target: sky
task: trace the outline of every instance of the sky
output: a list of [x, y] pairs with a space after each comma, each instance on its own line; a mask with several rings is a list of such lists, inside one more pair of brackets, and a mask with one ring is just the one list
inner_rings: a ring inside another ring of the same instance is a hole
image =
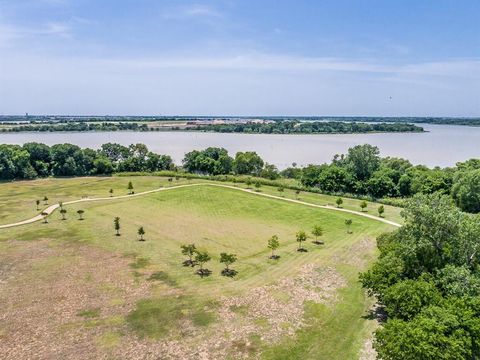
[[480, 0], [213, 0], [209, 1], [125, 0], [0, 0], [0, 114], [151, 115], [201, 115], [410, 116], [480, 116]]

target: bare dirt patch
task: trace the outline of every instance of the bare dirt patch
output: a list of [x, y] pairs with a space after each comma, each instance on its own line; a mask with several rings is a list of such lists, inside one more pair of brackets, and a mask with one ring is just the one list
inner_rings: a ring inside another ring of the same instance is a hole
[[[125, 337], [121, 347], [115, 350], [117, 355], [123, 354], [124, 358], [133, 359], [208, 359], [242, 358], [258, 355], [259, 348], [262, 342], [274, 343], [283, 337], [294, 335], [295, 331], [304, 326], [304, 301], [312, 301], [316, 303], [332, 304], [336, 302], [337, 290], [347, 285], [345, 279], [332, 268], [318, 268], [314, 265], [305, 265], [296, 277], [281, 279], [277, 284], [255, 288], [238, 297], [225, 297], [221, 299], [218, 311], [218, 321], [208, 328], [200, 329], [187, 322], [183, 323], [181, 328], [182, 340], [172, 339], [164, 341], [149, 341], [130, 335]], [[140, 357], [141, 352], [144, 356]]]
[[97, 346], [98, 340], [110, 326], [121, 327], [124, 315], [134, 308], [136, 301], [149, 293], [149, 282], [137, 282], [131, 274], [131, 270], [128, 266], [130, 259], [95, 248], [79, 245], [64, 245], [60, 247], [50, 247], [48, 241], [18, 242], [7, 242], [8, 251], [1, 256], [0, 274], [1, 278], [0, 301], [2, 308], [0, 316], [0, 359], [96, 359], [105, 357], [101, 346]]

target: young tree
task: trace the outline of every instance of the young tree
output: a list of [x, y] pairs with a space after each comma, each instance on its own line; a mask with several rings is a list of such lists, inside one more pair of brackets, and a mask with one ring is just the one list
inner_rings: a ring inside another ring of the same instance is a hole
[[299, 244], [297, 251], [302, 252], [307, 252], [307, 249], [306, 249], [302, 247], [302, 243], [306, 241], [307, 239], [307, 235], [304, 230], [297, 232], [296, 236], [296, 240]]
[[279, 186], [277, 190], [278, 190], [279, 193], [283, 194], [284, 190], [284, 187], [283, 186]]
[[115, 217], [114, 220], [114, 228], [116, 232], [116, 236], [120, 236], [120, 219], [119, 217]]
[[314, 244], [321, 245], [323, 244], [323, 242], [318, 240], [318, 237], [321, 237], [323, 234], [323, 228], [319, 225], [315, 225], [312, 230], [312, 234], [315, 238], [315, 241], [313, 241]]
[[67, 210], [63, 208], [60, 209], [60, 213], [62, 216], [62, 220], [66, 220], [66, 216]]
[[341, 206], [343, 203], [343, 199], [340, 197], [339, 196], [336, 200], [336, 202], [337, 208], [341, 208]]
[[39, 210], [40, 200], [36, 200], [36, 210], [38, 211]]
[[133, 188], [134, 190], [133, 184], [130, 180], [127, 187], [128, 191], [129, 189], [129, 194], [133, 194], [134, 192]]
[[364, 199], [360, 204], [361, 209], [363, 209], [360, 211], [365, 212], [365, 210], [367, 207], [367, 203]]
[[280, 256], [274, 254], [274, 251], [279, 248], [280, 244], [279, 243], [278, 237], [277, 235], [273, 235], [268, 241], [268, 248], [271, 249], [271, 254], [270, 259], [272, 259], [276, 260], [280, 258]]
[[211, 259], [210, 255], [206, 252], [197, 252], [195, 258], [196, 263], [200, 264], [200, 269], [196, 273], [202, 277], [207, 276], [211, 274], [211, 271], [203, 268], [204, 264], [211, 260]]
[[44, 205], [47, 205], [48, 203], [48, 197], [46, 196], [44, 196], [43, 201], [44, 201]]
[[193, 257], [196, 254], [197, 250], [195, 244], [190, 244], [186, 245], [181, 245], [182, 253], [182, 254], [187, 256], [190, 258], [189, 259], [184, 261], [183, 264], [185, 266], [190, 266], [192, 267], [196, 265], [196, 263]]
[[378, 207], [378, 211], [379, 217], [383, 217], [384, 211], [385, 213], [385, 209], [383, 205], [381, 205]]
[[260, 182], [261, 181], [256, 181], [255, 184], [256, 191], [259, 191], [260, 187], [262, 186]]
[[299, 196], [301, 192], [300, 190], [296, 190], [295, 192], [297, 200], [298, 200]]
[[83, 220], [83, 218], [84, 210], [80, 209], [77, 211], [77, 213], [79, 216], [79, 220]]
[[349, 233], [350, 235], [351, 231], [351, 226], [353, 222], [352, 219], [347, 219], [345, 220], [345, 224], [347, 227], [347, 233]]
[[145, 231], [143, 227], [142, 226], [138, 229], [137, 233], [140, 237], [139, 241], [145, 241], [144, 237], [145, 233]]
[[48, 224], [48, 220], [47, 216], [48, 218], [48, 213], [46, 212], [42, 212], [41, 215], [43, 216], [45, 225], [47, 222]]
[[245, 184], [246, 184], [248, 188], [252, 185], [252, 181], [251, 178], [247, 178], [245, 182]]
[[112, 197], [114, 192], [115, 191], [111, 188], [109, 191], [110, 197]]
[[220, 263], [226, 264], [225, 265], [225, 269], [223, 269], [221, 273], [223, 276], [227, 276], [231, 277], [236, 275], [238, 271], [229, 268], [229, 266], [235, 262], [236, 262], [237, 258], [238, 257], [234, 254], [222, 253], [220, 255]]

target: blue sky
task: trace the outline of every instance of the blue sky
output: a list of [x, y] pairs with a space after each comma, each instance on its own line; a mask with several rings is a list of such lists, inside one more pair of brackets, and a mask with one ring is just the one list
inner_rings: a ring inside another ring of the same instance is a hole
[[355, 115], [390, 116], [480, 116], [480, 0], [319, 0], [315, 1], [231, 0], [201, 1], [121, 0], [0, 0], [0, 114], [55, 114], [242, 115]]

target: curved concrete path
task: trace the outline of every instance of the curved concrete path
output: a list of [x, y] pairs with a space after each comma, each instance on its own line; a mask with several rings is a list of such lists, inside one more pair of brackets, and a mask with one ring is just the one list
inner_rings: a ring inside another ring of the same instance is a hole
[[[401, 224], [372, 215], [346, 209], [325, 205], [319, 205], [299, 200], [286, 198], [279, 196], [258, 192], [248, 189], [223, 184], [207, 183], [196, 183], [194, 184], [188, 184], [169, 187], [164, 187], [134, 194], [111, 197], [87, 198], [65, 202], [63, 202], [63, 205], [68, 205], [85, 202], [104, 201], [115, 200], [135, 197], [157, 192], [171, 190], [185, 187], [200, 186], [212, 186], [232, 189], [249, 193], [255, 195], [294, 203], [312, 207], [336, 211], [344, 212], [364, 217], [385, 223], [399, 228]], [[40, 214], [29, 219], [19, 222], [2, 225], [0, 225], [0, 229], [9, 228], [28, 224], [39, 221], [45, 218]], [[59, 204], [52, 204], [41, 212], [43, 213], [52, 214], [59, 206]]]

